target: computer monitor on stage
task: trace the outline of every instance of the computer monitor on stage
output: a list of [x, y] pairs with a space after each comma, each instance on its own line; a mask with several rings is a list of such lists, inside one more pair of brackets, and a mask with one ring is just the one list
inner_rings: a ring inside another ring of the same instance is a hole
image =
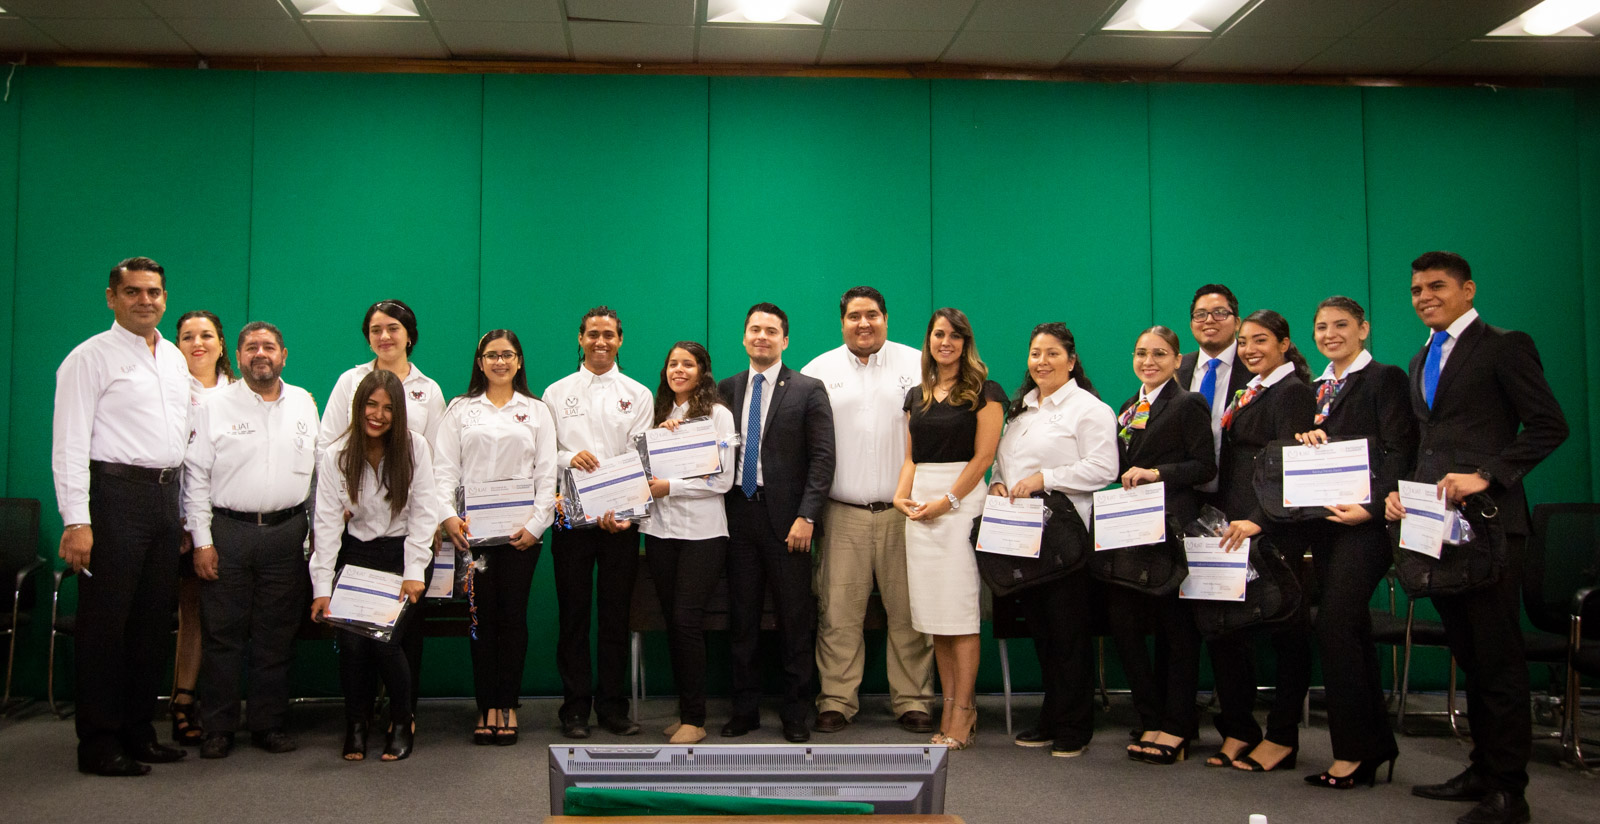
[[870, 802], [878, 814], [943, 814], [947, 771], [947, 748], [925, 744], [883, 745], [707, 745], [615, 746], [552, 744], [549, 749], [551, 814], [562, 814], [565, 790], [572, 787], [621, 789], [774, 799]]

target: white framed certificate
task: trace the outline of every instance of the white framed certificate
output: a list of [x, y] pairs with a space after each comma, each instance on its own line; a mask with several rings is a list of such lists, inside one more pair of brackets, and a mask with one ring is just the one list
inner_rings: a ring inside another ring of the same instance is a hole
[[1442, 546], [1448, 528], [1452, 526], [1452, 514], [1440, 496], [1436, 485], [1401, 480], [1398, 486], [1400, 501], [1407, 513], [1400, 521], [1399, 547], [1435, 558], [1441, 558]]
[[470, 544], [502, 543], [531, 520], [537, 496], [538, 481], [534, 479], [513, 479], [463, 484], [463, 517], [469, 518]]
[[456, 563], [456, 553], [453, 543], [446, 539], [441, 541], [432, 563], [432, 574], [424, 597], [431, 598], [451, 598], [454, 590]]
[[353, 565], [346, 565], [341, 569], [335, 583], [326, 614], [329, 619], [375, 627], [392, 628], [402, 612], [402, 576]]
[[1012, 500], [1004, 496], [991, 495], [986, 498], [975, 549], [980, 552], [1034, 558], [1039, 558], [1044, 522], [1044, 501], [1038, 498], [1023, 498]]
[[1126, 487], [1101, 491], [1093, 493], [1093, 537], [1096, 551], [1160, 543], [1166, 540], [1164, 482], [1155, 482], [1130, 488]]
[[1307, 507], [1337, 505], [1371, 504], [1371, 476], [1369, 462], [1368, 442], [1365, 438], [1327, 443], [1319, 446], [1283, 446], [1283, 507]]
[[643, 446], [647, 453], [650, 475], [665, 479], [691, 479], [722, 473], [720, 441], [710, 418], [680, 424], [674, 431], [658, 428], [648, 430], [643, 437]]
[[585, 472], [575, 468], [571, 470], [573, 493], [582, 512], [587, 520], [597, 520], [608, 511], [624, 516], [635, 513], [643, 514], [652, 500], [641, 456], [637, 451], [630, 450], [613, 457], [602, 460], [594, 472]]
[[1247, 539], [1240, 548], [1232, 552], [1222, 551], [1222, 538], [1207, 538], [1185, 537], [1184, 543], [1188, 575], [1180, 585], [1179, 595], [1180, 599], [1244, 602], [1249, 571], [1248, 556], [1251, 540]]

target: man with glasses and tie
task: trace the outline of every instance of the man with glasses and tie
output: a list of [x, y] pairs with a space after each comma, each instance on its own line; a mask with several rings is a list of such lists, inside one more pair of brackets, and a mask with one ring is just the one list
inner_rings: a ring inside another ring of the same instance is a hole
[[783, 695], [780, 713], [785, 740], [797, 743], [809, 740], [808, 720], [815, 663], [816, 602], [812, 590], [811, 544], [814, 524], [822, 515], [834, 475], [835, 457], [832, 409], [823, 383], [786, 367], [780, 359], [788, 344], [788, 320], [783, 310], [769, 302], [752, 305], [745, 318], [744, 343], [750, 362], [749, 369], [719, 383], [719, 394], [734, 413], [741, 438], [735, 486], [725, 496], [729, 533], [727, 568], [732, 664], [732, 713], [720, 733], [726, 737], [741, 736], [759, 727], [760, 669], [756, 658], [764, 596], [770, 586], [776, 608], [783, 675]]
[[[1252, 375], [1237, 355], [1237, 338], [1241, 323], [1238, 300], [1227, 286], [1220, 284], [1206, 284], [1197, 289], [1191, 301], [1190, 318], [1191, 331], [1199, 346], [1198, 350], [1183, 355], [1176, 373], [1177, 379], [1189, 390], [1201, 394], [1210, 406], [1214, 456], [1220, 458], [1221, 424], [1223, 412], [1236, 393], [1244, 390]], [[1203, 493], [1216, 493], [1218, 480], [1213, 479], [1197, 487]]]
[[[1411, 296], [1414, 309], [1431, 334], [1410, 363], [1411, 396], [1421, 435], [1413, 481], [1437, 484], [1441, 494], [1457, 505], [1470, 495], [1485, 493], [1492, 498], [1505, 531], [1507, 564], [1494, 584], [1457, 595], [1433, 597], [1452, 653], [1465, 673], [1469, 721], [1474, 745], [1468, 769], [1442, 784], [1413, 786], [1413, 794], [1429, 799], [1477, 802], [1457, 824], [1521, 824], [1531, 817], [1524, 797], [1532, 736], [1528, 674], [1520, 625], [1523, 551], [1531, 525], [1522, 478], [1566, 440], [1568, 429], [1561, 409], [1545, 377], [1534, 341], [1525, 333], [1486, 325], [1473, 306], [1476, 288], [1468, 262], [1455, 253], [1434, 251], [1412, 262]], [[1386, 499], [1386, 515], [1391, 521], [1406, 517], [1396, 492]]]

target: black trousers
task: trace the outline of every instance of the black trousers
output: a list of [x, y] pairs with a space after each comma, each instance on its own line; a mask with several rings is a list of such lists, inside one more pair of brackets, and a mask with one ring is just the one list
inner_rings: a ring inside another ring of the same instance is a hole
[[706, 647], [704, 629], [705, 607], [724, 572], [729, 540], [725, 537], [696, 540], [664, 538], [646, 535], [646, 558], [667, 626], [673, 674], [679, 694], [679, 721], [685, 724], [704, 727], [706, 719]]
[[1093, 737], [1093, 699], [1095, 671], [1091, 630], [1091, 579], [1087, 569], [1081, 569], [1063, 578], [1025, 590], [1019, 596], [1034, 641], [1044, 688], [1044, 696], [1036, 729], [1074, 747], [1086, 746]]
[[[404, 725], [413, 718], [416, 698], [413, 692], [412, 674], [403, 645], [406, 635], [422, 635], [420, 603], [408, 605], [397, 624], [391, 641], [386, 642], [342, 630], [335, 634], [347, 722], [364, 722], [368, 720], [376, 697], [379, 678], [388, 692], [391, 724]], [[370, 542], [360, 541], [345, 533], [337, 562], [339, 568], [349, 564], [401, 575], [404, 568], [404, 537], [381, 538]]]
[[1532, 729], [1529, 680], [1520, 621], [1520, 591], [1526, 536], [1506, 536], [1509, 564], [1500, 580], [1490, 587], [1460, 595], [1432, 599], [1442, 619], [1450, 649], [1464, 672], [1468, 715], [1474, 746], [1470, 756], [1471, 768], [1494, 788], [1522, 795], [1528, 782], [1526, 767], [1531, 755]]
[[[1198, 687], [1201, 638], [1189, 606], [1174, 593], [1163, 596], [1148, 595], [1129, 588], [1112, 584], [1102, 584], [1106, 596], [1111, 634], [1125, 673], [1142, 729], [1190, 738], [1197, 738], [1199, 713], [1196, 701]], [[1144, 638], [1147, 633], [1153, 636], [1153, 658]]]
[[473, 551], [484, 559], [484, 569], [472, 572], [470, 595], [473, 625], [470, 647], [478, 712], [518, 707], [529, 639], [528, 626], [528, 604], [532, 581], [543, 544], [537, 543], [524, 551], [505, 545], [479, 547]]
[[770, 589], [776, 609], [783, 677], [780, 719], [786, 723], [805, 723], [814, 700], [816, 601], [812, 589], [812, 557], [810, 552], [789, 552], [785, 535], [775, 535], [765, 500], [748, 500], [737, 489], [727, 496], [729, 535], [727, 562], [732, 670], [732, 714], [738, 718], [758, 719], [761, 681], [758, 660], [760, 625], [766, 592]]
[[[1253, 713], [1257, 698], [1256, 647], [1258, 638], [1265, 637], [1272, 646], [1275, 660], [1275, 691], [1268, 713], [1265, 737], [1273, 743], [1296, 748], [1304, 701], [1310, 686], [1312, 662], [1312, 632], [1308, 618], [1308, 599], [1302, 598], [1299, 609], [1287, 620], [1260, 628], [1248, 629], [1208, 642], [1219, 709], [1214, 723], [1217, 731], [1226, 738], [1240, 739], [1253, 748], [1262, 738], [1263, 732]], [[1292, 527], [1274, 533], [1273, 537], [1279, 550], [1303, 579], [1303, 556], [1310, 539], [1304, 528]], [[1302, 592], [1309, 592], [1302, 579]]]
[[1372, 594], [1392, 563], [1393, 551], [1382, 522], [1352, 526], [1330, 523], [1315, 524], [1311, 546], [1320, 596], [1315, 631], [1321, 656], [1331, 743], [1334, 759], [1356, 761], [1391, 757], [1399, 750], [1388, 722], [1376, 646], [1372, 639], [1370, 602]]
[[212, 529], [218, 560], [218, 580], [199, 582], [203, 654], [199, 676], [205, 728], [209, 733], [234, 733], [240, 726], [241, 673], [245, 669], [248, 645], [249, 727], [253, 732], [280, 729], [286, 725], [290, 699], [289, 676], [295, 638], [310, 599], [303, 544], [308, 528], [308, 514], [302, 513], [274, 526], [261, 526], [215, 516]]
[[160, 485], [127, 480], [90, 469], [90, 512], [94, 540], [87, 575], [80, 575], [75, 646], [77, 712], [75, 722], [80, 758], [98, 759], [157, 738], [152, 720], [171, 645], [172, 617], [176, 601], [177, 572], [182, 529], [178, 514], [179, 483]]
[[[601, 720], [626, 718], [630, 710], [626, 684], [629, 658], [629, 615], [639, 559], [638, 528], [632, 527], [616, 534], [594, 528], [556, 532], [553, 539], [552, 560], [558, 606], [557, 666], [563, 685], [563, 701], [558, 717], [586, 722], [592, 708]], [[598, 611], [597, 672], [592, 674], [589, 636], [592, 598]]]

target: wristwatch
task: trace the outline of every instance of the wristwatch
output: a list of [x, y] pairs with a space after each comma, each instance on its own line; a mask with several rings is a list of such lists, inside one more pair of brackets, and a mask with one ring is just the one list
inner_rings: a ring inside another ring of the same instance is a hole
[[1494, 479], [1490, 472], [1486, 468], [1480, 467], [1474, 471], [1474, 474], [1487, 482], [1492, 483]]
[[952, 492], [947, 492], [945, 496], [949, 502], [952, 510], [958, 510], [960, 505], [960, 499]]

